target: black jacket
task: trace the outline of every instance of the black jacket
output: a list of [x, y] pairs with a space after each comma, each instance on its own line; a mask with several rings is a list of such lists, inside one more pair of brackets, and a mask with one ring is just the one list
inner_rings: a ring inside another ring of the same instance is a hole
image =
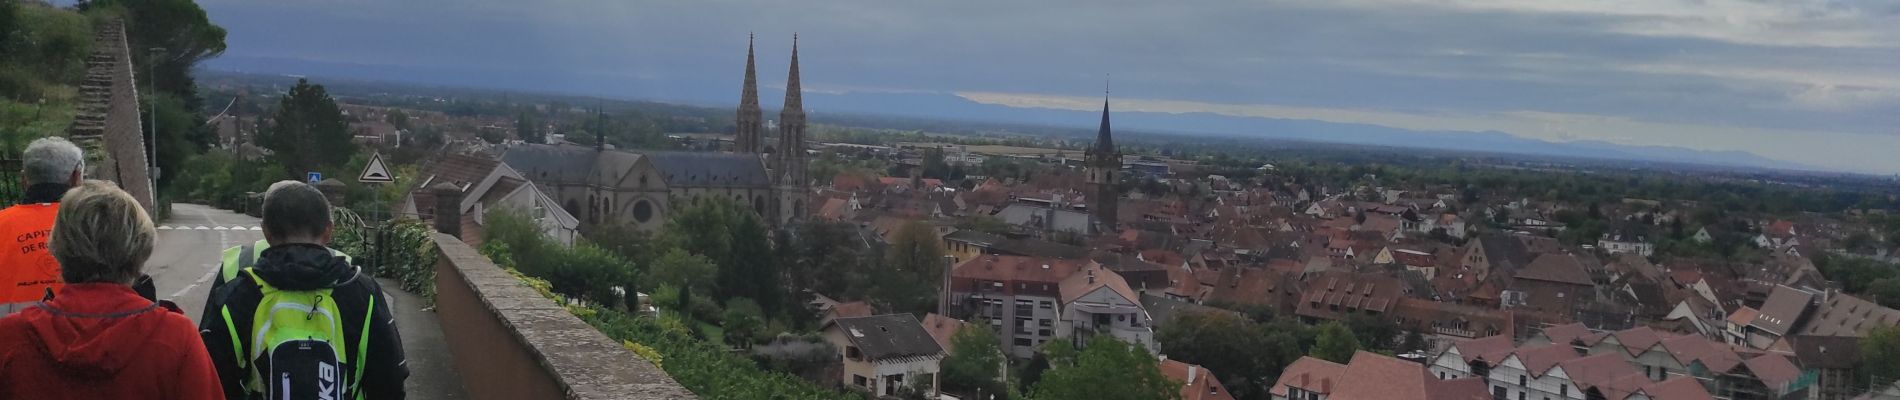
[[[345, 371], [353, 371], [357, 362], [367, 362], [358, 387], [368, 400], [404, 399], [404, 385], [408, 372], [399, 334], [387, 301], [376, 281], [323, 246], [307, 244], [286, 244], [267, 248], [252, 267], [259, 278], [282, 290], [301, 290], [332, 289], [331, 296], [336, 302], [346, 337], [343, 350], [351, 357]], [[206, 314], [201, 318], [200, 331], [218, 373], [228, 399], [256, 398], [254, 394], [246, 394], [242, 385], [260, 368], [266, 368], [267, 359], [250, 360], [250, 369], [240, 368], [237, 359], [252, 352], [250, 335], [255, 312], [262, 295], [259, 287], [249, 274], [240, 274], [237, 279], [213, 291], [207, 300]], [[368, 337], [360, 337], [369, 303], [373, 297], [376, 306], [370, 312]], [[361, 340], [368, 340], [367, 355], [358, 361], [357, 350]], [[221, 311], [227, 307], [233, 326], [227, 327]], [[233, 344], [231, 328], [238, 332], [237, 343]], [[353, 393], [346, 393], [348, 398], [355, 398]]]

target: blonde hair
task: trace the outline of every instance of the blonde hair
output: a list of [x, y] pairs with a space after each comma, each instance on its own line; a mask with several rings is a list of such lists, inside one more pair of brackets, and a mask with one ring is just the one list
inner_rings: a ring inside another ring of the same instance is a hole
[[150, 217], [133, 197], [110, 182], [89, 179], [66, 193], [61, 199], [47, 246], [54, 257], [61, 265], [63, 279], [68, 283], [86, 283], [93, 282], [130, 284], [139, 277], [144, 263], [150, 256], [154, 248], [156, 231]]

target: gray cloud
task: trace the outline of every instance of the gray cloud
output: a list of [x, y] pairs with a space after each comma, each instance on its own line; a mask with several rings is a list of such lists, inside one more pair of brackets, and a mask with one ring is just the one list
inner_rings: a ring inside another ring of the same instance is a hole
[[[1900, 6], [1880, 1], [1625, 0], [1540, 2], [1497, 0], [1347, 0], [1251, 2], [1215, 1], [1151, 2], [1086, 0], [921, 2], [637, 1], [561, 0], [527, 3], [511, 1], [203, 0], [214, 19], [232, 29], [230, 58], [283, 58], [448, 71], [508, 87], [539, 86], [590, 88], [628, 97], [676, 98], [716, 103], [734, 101], [746, 32], [759, 33], [762, 76], [768, 84], [781, 78], [792, 32], [800, 32], [806, 85], [831, 91], [1004, 93], [1031, 96], [1097, 96], [1105, 74], [1112, 74], [1117, 97], [1224, 107], [1234, 105], [1496, 118], [1515, 115], [1600, 116], [1670, 133], [1576, 130], [1577, 139], [1750, 151], [1800, 163], [1839, 159], [1829, 149], [1864, 148], [1900, 135], [1900, 49]], [[1900, 171], [1900, 161], [1869, 160], [1828, 164], [1864, 171]], [[1777, 141], [1822, 142], [1793, 155]], [[1507, 132], [1539, 138], [1539, 132]]]

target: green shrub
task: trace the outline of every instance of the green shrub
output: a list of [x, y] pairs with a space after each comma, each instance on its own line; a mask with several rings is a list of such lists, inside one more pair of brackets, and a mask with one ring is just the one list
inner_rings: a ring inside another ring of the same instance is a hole
[[597, 304], [619, 307], [625, 304], [625, 293], [631, 292], [637, 272], [633, 264], [598, 246], [585, 242], [565, 247], [546, 238], [537, 224], [522, 213], [507, 209], [494, 209], [485, 214], [485, 241], [505, 243], [513, 259], [502, 264], [510, 265], [527, 275], [547, 280], [555, 293]]
[[[367, 224], [353, 211], [341, 207], [333, 209], [334, 231], [332, 247], [358, 258], [359, 264], [380, 261], [380, 267], [375, 270], [375, 276], [397, 280], [402, 290], [422, 297], [432, 303], [434, 298], [435, 261], [437, 252], [433, 237], [433, 231], [426, 223], [411, 219], [399, 219], [376, 225]], [[377, 255], [373, 248], [376, 233], [379, 229], [387, 232], [384, 238], [387, 247], [383, 260], [371, 260]]]
[[817, 384], [786, 373], [763, 370], [753, 361], [730, 352], [722, 345], [696, 339], [676, 329], [664, 328], [660, 321], [652, 318], [637, 317], [611, 310], [598, 310], [594, 314], [581, 318], [614, 340], [637, 343], [653, 349], [665, 360], [661, 368], [677, 382], [703, 399], [782, 399], [786, 400], [817, 399], [864, 399], [861, 394], [834, 391]]

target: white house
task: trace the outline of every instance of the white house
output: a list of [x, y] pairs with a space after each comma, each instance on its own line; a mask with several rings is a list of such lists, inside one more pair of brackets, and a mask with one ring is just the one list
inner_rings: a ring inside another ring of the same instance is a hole
[[1611, 254], [1629, 253], [1642, 255], [1646, 257], [1654, 255], [1654, 245], [1646, 241], [1645, 237], [1638, 235], [1629, 235], [1621, 233], [1604, 233], [1598, 241], [1598, 247]]
[[893, 397], [901, 395], [903, 390], [911, 388], [923, 388], [927, 397], [934, 398], [938, 395], [940, 363], [946, 352], [914, 316], [906, 313], [873, 316], [840, 318], [826, 324], [823, 333], [825, 340], [837, 349], [843, 364], [839, 378], [843, 385], [863, 389], [878, 396]]
[[1506, 335], [1495, 335], [1454, 343], [1432, 360], [1428, 367], [1429, 373], [1440, 379], [1455, 379], [1487, 375], [1490, 367], [1512, 351], [1511, 337]]
[[1153, 337], [1152, 319], [1140, 303], [1139, 298], [1119, 274], [1098, 264], [1089, 264], [1063, 281], [1060, 287], [1062, 299], [1059, 318], [1056, 329], [1056, 336], [1074, 339], [1078, 345], [1095, 335], [1109, 335], [1119, 340], [1148, 350], [1152, 353], [1160, 350]]
[[1560, 344], [1519, 348], [1507, 356], [1488, 371], [1488, 384], [1494, 399], [1522, 400], [1543, 399], [1584, 399], [1583, 391], [1576, 389], [1567, 371], [1558, 367], [1560, 363], [1581, 357], [1568, 345]]

